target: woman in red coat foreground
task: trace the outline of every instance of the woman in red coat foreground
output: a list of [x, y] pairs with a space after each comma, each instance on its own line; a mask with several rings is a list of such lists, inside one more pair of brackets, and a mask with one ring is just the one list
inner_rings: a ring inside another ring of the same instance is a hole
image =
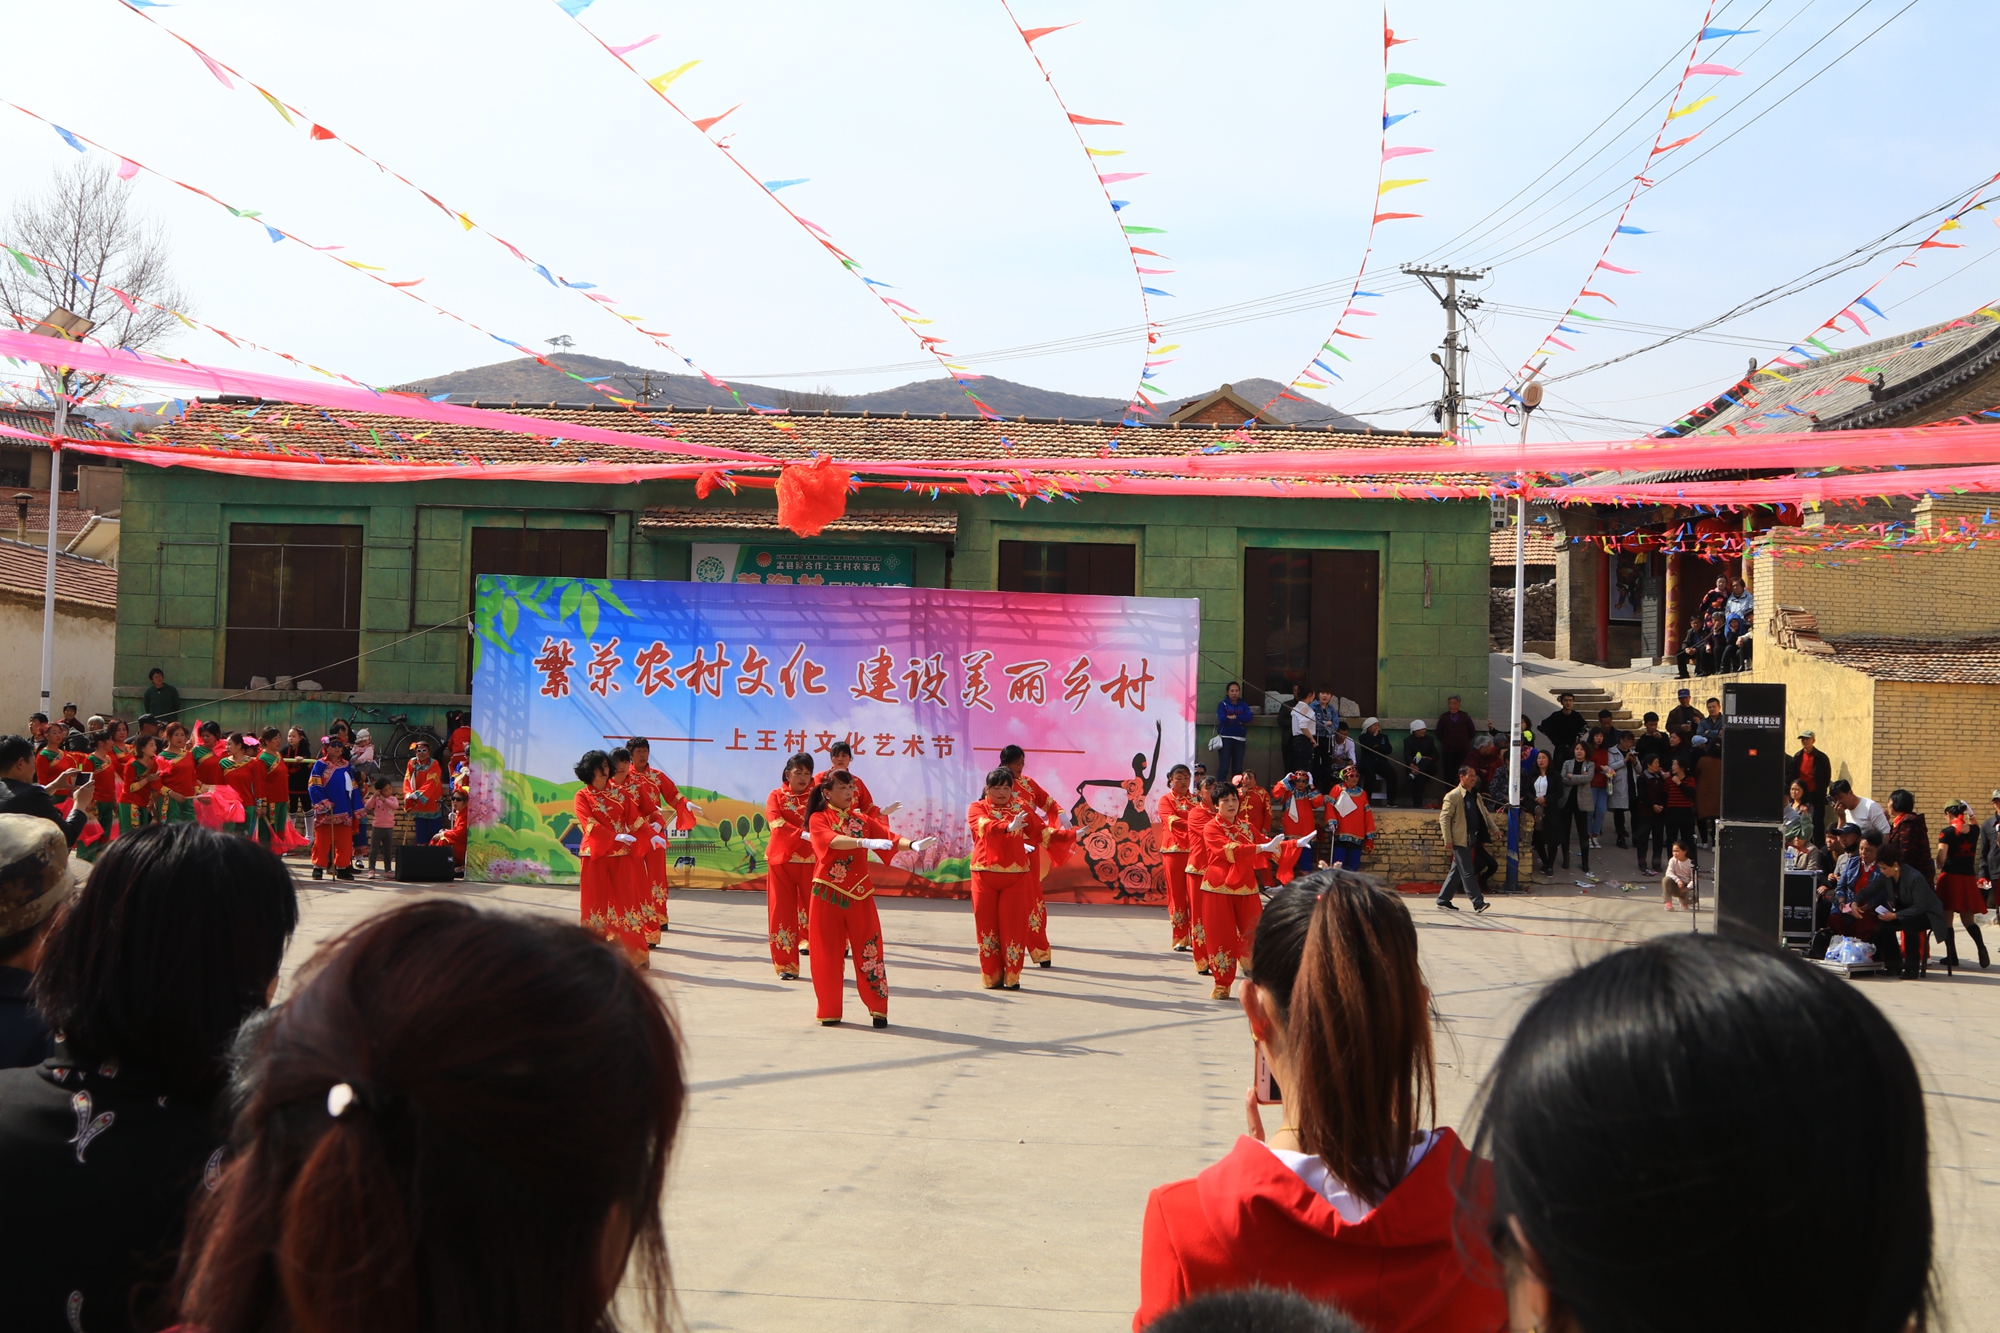
[[1226, 1157], [1194, 1177], [1152, 1191], [1144, 1222], [1140, 1307], [1133, 1320], [1135, 1331], [1191, 1295], [1261, 1284], [1337, 1305], [1371, 1333], [1491, 1333], [1506, 1326], [1506, 1304], [1485, 1241], [1454, 1225], [1457, 1198], [1473, 1159], [1451, 1128], [1425, 1129], [1435, 1107], [1429, 997], [1420, 972], [1414, 926], [1401, 898], [1360, 876], [1337, 870], [1309, 875], [1274, 895], [1257, 925], [1242, 1000], [1253, 1037], [1282, 1093], [1283, 1125], [1267, 1138], [1253, 1088], [1248, 1101], [1249, 1131]]

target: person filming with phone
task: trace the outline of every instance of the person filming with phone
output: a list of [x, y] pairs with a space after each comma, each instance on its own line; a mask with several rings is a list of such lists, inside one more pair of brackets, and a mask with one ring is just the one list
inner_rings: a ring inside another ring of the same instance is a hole
[[77, 785], [88, 780], [88, 774], [73, 768], [60, 772], [46, 785], [36, 784], [35, 748], [32, 740], [16, 735], [0, 736], [0, 784], [5, 790], [0, 795], [0, 812], [39, 816], [57, 824], [63, 831], [66, 842], [73, 847], [88, 817], [88, 808], [78, 801], [67, 819], [62, 818], [57, 803], [69, 798]]
[[[1193, 1178], [1152, 1190], [1144, 1218], [1137, 1331], [1180, 1303], [1205, 1292], [1253, 1286], [1286, 1289], [1339, 1306], [1369, 1333], [1495, 1333], [1508, 1323], [1499, 1272], [1482, 1240], [1453, 1225], [1458, 1194], [1478, 1167], [1453, 1130], [1436, 1126], [1430, 995], [1421, 974], [1414, 922], [1400, 897], [1366, 876], [1334, 868], [1302, 878], [1271, 896], [1249, 946], [1242, 1003], [1256, 1050], [1257, 1081], [1246, 1097], [1248, 1131], [1225, 1158]], [[1267, 1134], [1261, 1105], [1280, 1105], [1282, 1124]]]

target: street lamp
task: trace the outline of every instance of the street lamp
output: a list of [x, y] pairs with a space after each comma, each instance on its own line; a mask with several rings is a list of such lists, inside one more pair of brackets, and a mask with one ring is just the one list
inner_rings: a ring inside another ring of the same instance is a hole
[[[55, 598], [58, 540], [58, 508], [61, 465], [61, 441], [66, 438], [68, 406], [64, 383], [67, 367], [58, 367], [55, 373], [56, 387], [53, 437], [50, 442], [50, 481], [40, 683], [41, 711], [44, 716], [53, 716], [52, 701], [55, 625]], [[95, 327], [92, 321], [58, 306], [30, 332], [37, 335], [78, 342]]]

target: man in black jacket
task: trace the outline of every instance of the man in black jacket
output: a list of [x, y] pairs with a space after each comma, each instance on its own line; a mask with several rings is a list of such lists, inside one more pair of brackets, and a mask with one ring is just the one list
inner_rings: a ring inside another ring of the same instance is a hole
[[1916, 868], [1903, 863], [1902, 853], [1893, 844], [1883, 843], [1875, 853], [1876, 871], [1890, 880], [1889, 902], [1875, 910], [1881, 924], [1876, 933], [1877, 955], [1888, 974], [1914, 979], [1921, 971], [1923, 933], [1934, 930], [1942, 940], [1946, 935], [1949, 919], [1931, 885]]
[[56, 802], [59, 796], [66, 796], [88, 776], [78, 770], [68, 770], [47, 788], [34, 783], [35, 770], [34, 743], [18, 735], [0, 736], [0, 812], [37, 816], [55, 823], [62, 830], [67, 844], [73, 847], [88, 817], [87, 807], [79, 801], [66, 822], [59, 813]]
[[1561, 762], [1571, 757], [1573, 746], [1587, 725], [1586, 718], [1574, 708], [1574, 695], [1566, 691], [1558, 695], [1559, 710], [1544, 717], [1540, 727], [1542, 738], [1548, 741], [1554, 764], [1558, 769]]
[[1981, 824], [1975, 872], [1991, 906], [1995, 884], [2000, 884], [2000, 788], [1992, 791], [1992, 800], [1995, 813]]
[[1801, 750], [1787, 758], [1786, 776], [1787, 794], [1791, 782], [1799, 782], [1805, 790], [1806, 800], [1812, 809], [1815, 840], [1823, 838], [1826, 825], [1826, 807], [1832, 776], [1830, 759], [1817, 749], [1815, 732], [1809, 728], [1799, 734]]

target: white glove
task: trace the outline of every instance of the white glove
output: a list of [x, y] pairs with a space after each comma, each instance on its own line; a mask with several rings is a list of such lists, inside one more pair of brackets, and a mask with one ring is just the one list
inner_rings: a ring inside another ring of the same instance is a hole
[[668, 845], [665, 839], [655, 835], [651, 841], [654, 846], [665, 851]]
[[626, 844], [632, 844], [636, 843], [636, 838], [632, 835], [628, 833], [620, 833], [615, 836], [615, 841]]
[[659, 821], [654, 821], [649, 826], [656, 835], [664, 832], [664, 827]]
[[1017, 833], [1026, 825], [1027, 811], [1018, 811], [1008, 825], [1008, 833]]
[[1298, 844], [1302, 849], [1310, 846], [1316, 838], [1318, 830], [1314, 830], [1298, 840]]
[[895, 839], [862, 839], [859, 844], [867, 850], [876, 851], [893, 851], [895, 847]]
[[902, 808], [903, 803], [898, 801], [883, 809], [882, 814], [885, 819], [894, 814]]
[[911, 851], [921, 853], [927, 850], [937, 842], [938, 838], [934, 835], [920, 838], [913, 841], [911, 845]]
[[703, 809], [701, 805], [691, 802], [685, 802], [687, 810], [697, 817], [702, 813]]
[[1265, 853], [1270, 853], [1274, 851], [1281, 845], [1284, 840], [1282, 836], [1275, 836], [1266, 843], [1259, 846], [1258, 851]]

